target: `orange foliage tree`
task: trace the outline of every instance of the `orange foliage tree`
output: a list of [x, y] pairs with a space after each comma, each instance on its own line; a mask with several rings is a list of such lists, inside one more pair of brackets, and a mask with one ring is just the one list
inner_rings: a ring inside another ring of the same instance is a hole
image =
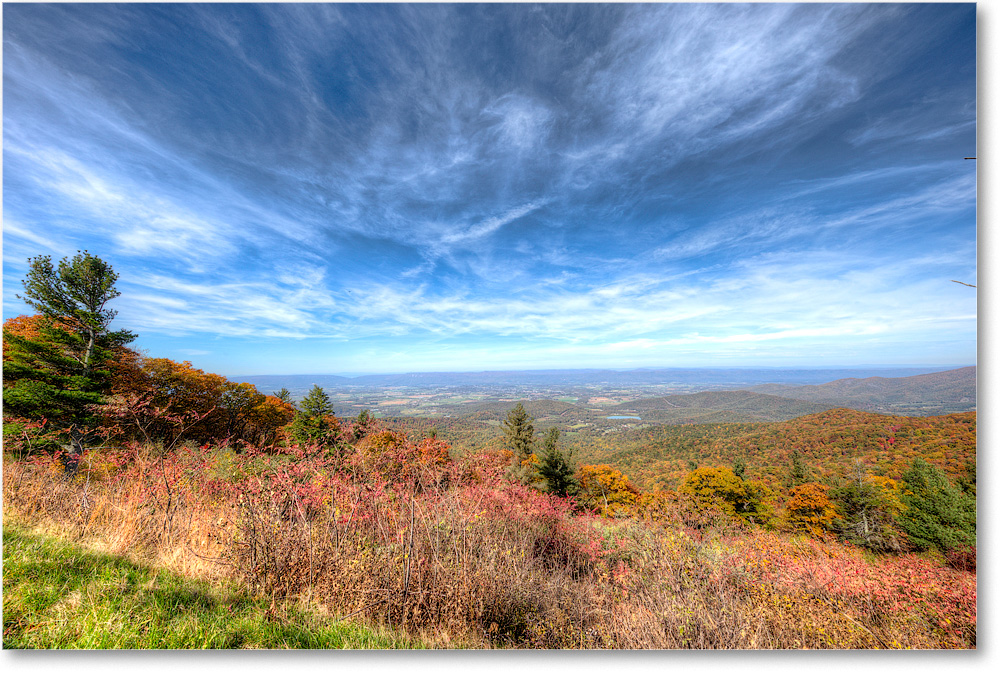
[[218, 374], [208, 373], [196, 368], [188, 361], [178, 362], [165, 358], [141, 358], [137, 353], [135, 358], [123, 357], [114, 388], [118, 398], [109, 421], [127, 425], [135, 436], [172, 443], [183, 433], [183, 438], [201, 442], [214, 440], [231, 439], [262, 443], [273, 442], [277, 437], [278, 430], [289, 422], [295, 413], [292, 405], [261, 393], [251, 384], [233, 382]]
[[819, 537], [829, 528], [837, 516], [835, 508], [827, 495], [828, 487], [814, 482], [810, 482], [794, 487], [790, 493], [790, 498], [786, 506], [786, 520], [793, 528], [807, 532], [812, 535]]
[[387, 430], [375, 430], [361, 439], [355, 446], [355, 458], [364, 470], [371, 471], [397, 482], [410, 481], [414, 486], [422, 487], [440, 483], [444, 475], [444, 468], [451, 463], [449, 444], [434, 438], [425, 438], [417, 442], [410, 442], [403, 433]]
[[246, 434], [253, 437], [258, 444], [271, 444], [278, 440], [279, 431], [291, 421], [295, 415], [295, 408], [292, 404], [272, 395], [265, 395], [250, 411], [246, 417]]
[[[3, 331], [9, 334], [22, 337], [31, 340], [38, 340], [41, 336], [40, 328], [45, 317], [38, 315], [20, 315], [4, 321], [3, 326]], [[4, 361], [8, 361], [10, 346], [8, 341], [4, 339], [2, 348]]]

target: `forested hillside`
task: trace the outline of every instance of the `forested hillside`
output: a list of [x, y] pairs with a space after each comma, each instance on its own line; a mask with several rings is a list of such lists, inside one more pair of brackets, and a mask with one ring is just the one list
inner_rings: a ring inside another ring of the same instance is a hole
[[778, 421], [827, 410], [829, 405], [793, 400], [783, 397], [740, 390], [733, 391], [705, 392], [691, 394], [642, 399], [609, 407], [604, 410], [612, 414], [637, 414], [645, 421], [661, 423], [683, 423], [704, 422], [708, 423], [731, 422]]
[[965, 367], [952, 370], [898, 378], [873, 377], [863, 378], [846, 378], [819, 385], [802, 385], [768, 384], [751, 387], [752, 391], [834, 406], [841, 406], [863, 410], [906, 415], [938, 415], [944, 413], [968, 411], [976, 409], [976, 367]]
[[828, 481], [844, 477], [859, 460], [878, 474], [898, 479], [912, 460], [918, 456], [941, 468], [953, 479], [965, 478], [976, 460], [976, 413], [972, 412], [934, 417], [887, 416], [844, 409], [834, 409], [784, 422], [757, 424], [710, 424], [667, 426], [629, 433], [612, 444], [580, 445], [579, 453], [581, 460], [608, 462], [623, 470], [639, 485], [648, 488], [671, 488], [681, 482], [693, 464], [704, 466], [729, 466], [738, 460], [745, 461], [747, 473], [776, 485], [782, 484], [791, 468], [793, 452], [797, 452], [815, 479]]

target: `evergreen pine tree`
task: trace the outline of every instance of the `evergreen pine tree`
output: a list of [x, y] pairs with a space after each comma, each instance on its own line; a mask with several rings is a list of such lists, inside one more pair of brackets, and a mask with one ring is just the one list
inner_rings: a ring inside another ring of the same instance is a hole
[[299, 405], [302, 412], [308, 416], [313, 418], [332, 413], [332, 406], [329, 397], [322, 388], [315, 384]]
[[903, 547], [897, 518], [904, 507], [898, 496], [898, 486], [890, 479], [870, 476], [864, 464], [859, 460], [854, 464], [853, 474], [846, 482], [830, 491], [841, 516], [833, 522], [833, 528], [843, 540], [881, 552], [900, 552]]
[[794, 487], [810, 481], [809, 470], [802, 459], [800, 452], [797, 449], [792, 452], [791, 460], [792, 460], [788, 475], [787, 483], [789, 487]]
[[741, 458], [735, 458], [733, 464], [732, 470], [735, 475], [742, 480], [746, 480], [745, 479], [746, 462]]
[[356, 416], [354, 423], [353, 434], [355, 441], [359, 440], [373, 431], [376, 427], [376, 420], [368, 410], [364, 409]]
[[136, 336], [126, 330], [112, 331], [109, 327], [117, 312], [106, 307], [107, 303], [120, 295], [115, 286], [118, 277], [109, 264], [83, 250], [71, 259], [62, 259], [56, 268], [48, 255], [29, 259], [29, 271], [22, 283], [25, 295], [17, 295], [42, 315], [37, 338], [30, 338], [5, 331], [4, 396], [5, 414], [37, 419], [46, 418], [70, 437], [68, 467], [74, 468], [96, 423], [97, 406], [102, 402], [108, 373], [105, 368], [115, 349], [132, 341]]
[[508, 471], [508, 476], [513, 480], [523, 484], [529, 484], [534, 480], [535, 470], [531, 464], [535, 439], [533, 426], [530, 418], [520, 402], [508, 413], [503, 425], [505, 447], [512, 452], [511, 466]]
[[508, 414], [503, 424], [503, 429], [505, 437], [505, 446], [514, 453], [515, 458], [521, 461], [529, 459], [533, 453], [533, 449], [535, 440], [532, 420], [528, 415], [522, 404], [518, 403]]
[[102, 401], [98, 376], [82, 376], [81, 368], [76, 360], [63, 354], [62, 344], [67, 340], [61, 330], [48, 324], [39, 328], [39, 338], [29, 339], [4, 331], [3, 337], [6, 347], [4, 367], [4, 390], [3, 397], [5, 417], [18, 417], [36, 420], [45, 419], [55, 427], [75, 436], [82, 446], [85, 429], [96, 424], [95, 409]]
[[546, 490], [550, 493], [563, 497], [570, 495], [575, 495], [578, 485], [573, 475], [574, 470], [571, 464], [572, 452], [564, 454], [558, 448], [559, 430], [553, 427], [549, 429], [543, 440], [542, 458], [538, 467], [538, 473], [546, 481]]
[[916, 458], [902, 477], [906, 487], [902, 500], [907, 507], [899, 520], [913, 547], [922, 550], [933, 548], [943, 551], [948, 551], [960, 546], [976, 546], [976, 501], [957, 487], [952, 485], [943, 471], [920, 458]]
[[337, 445], [336, 435], [339, 425], [332, 417], [332, 407], [329, 397], [322, 388], [314, 384], [309, 393], [299, 405], [299, 408], [289, 427], [289, 434], [294, 441], [301, 445], [315, 445], [329, 448]]
[[107, 303], [121, 294], [115, 287], [118, 277], [109, 264], [86, 251], [81, 251], [71, 259], [62, 259], [56, 269], [48, 255], [29, 259], [29, 272], [23, 281], [24, 295], [16, 295], [38, 311], [55, 327], [63, 331], [63, 354], [79, 364], [78, 374], [88, 376], [110, 356], [110, 349], [117, 345], [124, 345], [135, 339], [135, 335], [125, 330], [110, 331], [109, 326], [118, 313], [106, 307]]

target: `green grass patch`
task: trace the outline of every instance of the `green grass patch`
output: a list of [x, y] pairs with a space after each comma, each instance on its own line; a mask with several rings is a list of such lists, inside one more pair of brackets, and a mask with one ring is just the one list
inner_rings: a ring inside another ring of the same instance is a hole
[[223, 649], [245, 648], [376, 649], [421, 648], [422, 643], [354, 623], [340, 623], [284, 602], [273, 608], [270, 600], [250, 596], [153, 568], [145, 567], [116, 556], [93, 552], [59, 539], [31, 532], [6, 520], [3, 533], [3, 647], [9, 649]]

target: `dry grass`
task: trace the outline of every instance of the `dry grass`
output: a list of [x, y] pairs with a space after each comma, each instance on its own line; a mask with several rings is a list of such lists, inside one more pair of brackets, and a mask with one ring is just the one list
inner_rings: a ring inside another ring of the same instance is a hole
[[[100, 541], [108, 552], [124, 553], [191, 576], [234, 579], [263, 595], [318, 603], [331, 613], [401, 628], [435, 643], [490, 647], [573, 648], [814, 648], [975, 647], [975, 574], [955, 571], [913, 558], [866, 559], [859, 551], [834, 542], [811, 542], [756, 530], [686, 529], [681, 521], [607, 520], [573, 510], [568, 502], [502, 481], [497, 463], [481, 455], [461, 464], [417, 461], [411, 465], [367, 454], [335, 473], [319, 455], [288, 457], [205, 449], [186, 449], [162, 460], [140, 450], [91, 456], [75, 481], [68, 481], [55, 470], [56, 461], [4, 461], [4, 511], [29, 524], [51, 526], [79, 540]], [[925, 585], [906, 579], [932, 577]]]

